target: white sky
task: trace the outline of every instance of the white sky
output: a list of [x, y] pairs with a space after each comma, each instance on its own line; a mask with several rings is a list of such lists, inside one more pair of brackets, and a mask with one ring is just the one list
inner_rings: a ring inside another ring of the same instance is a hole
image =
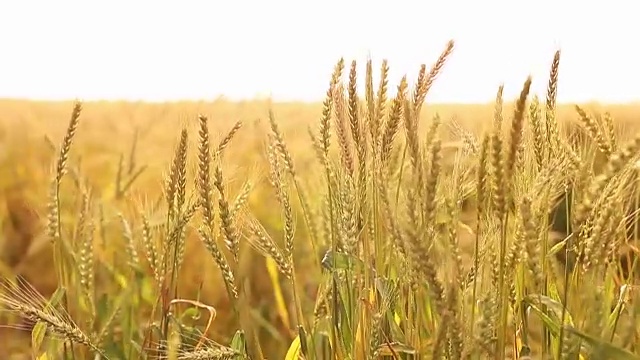
[[505, 96], [516, 98], [527, 75], [533, 75], [535, 91], [543, 95], [550, 64], [556, 47], [562, 50], [560, 74], [559, 102], [593, 100], [623, 102], [640, 99], [640, 25], [635, 25], [640, 4], [632, 1], [506, 0], [465, 1], [459, 0], [431, 1], [313, 0], [147, 1], [138, 0], [72, 1], [5, 0], [0, 3], [0, 97], [108, 99], [154, 100], [213, 99], [222, 94], [232, 100], [270, 94], [276, 100], [320, 100], [325, 93], [333, 66], [341, 56], [359, 61], [363, 80], [365, 60], [370, 54], [377, 72], [382, 59], [388, 58], [391, 69], [391, 85], [395, 87], [404, 73], [413, 81], [421, 63], [433, 64], [449, 39], [456, 40], [456, 49], [428, 98], [430, 102], [491, 102], [499, 84], [505, 83]]

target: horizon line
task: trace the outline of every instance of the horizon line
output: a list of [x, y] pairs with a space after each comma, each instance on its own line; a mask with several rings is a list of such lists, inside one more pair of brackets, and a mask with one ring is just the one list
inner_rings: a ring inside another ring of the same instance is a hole
[[[315, 100], [291, 99], [286, 99], [278, 100], [266, 97], [240, 98], [234, 99], [223, 96], [219, 96], [214, 98], [181, 98], [160, 100], [140, 99], [114, 98], [101, 98], [83, 99], [79, 97], [75, 98], [60, 98], [54, 99], [38, 98], [16, 97], [0, 97], [0, 102], [21, 102], [44, 103], [66, 103], [78, 101], [85, 103], [138, 103], [154, 105], [188, 103], [208, 103], [210, 104], [218, 102], [231, 103], [256, 102], [270, 102], [274, 104], [292, 104], [321, 105], [324, 99]], [[640, 98], [634, 100], [616, 101], [606, 101], [594, 99], [583, 101], [558, 101], [555, 103], [559, 106], [582, 104], [613, 105], [640, 105]], [[495, 100], [482, 102], [448, 101], [425, 101], [425, 104], [445, 106], [443, 105], [465, 105], [469, 106], [486, 105], [491, 105], [495, 104]], [[505, 104], [515, 102], [517, 99], [503, 101]], [[545, 99], [541, 99], [542, 104]]]

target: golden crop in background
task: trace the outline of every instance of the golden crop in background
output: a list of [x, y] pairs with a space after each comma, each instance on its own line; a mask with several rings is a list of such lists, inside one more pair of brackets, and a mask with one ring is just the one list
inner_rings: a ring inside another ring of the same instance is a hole
[[[338, 358], [369, 358], [383, 354], [484, 358], [522, 354], [530, 347], [547, 355], [576, 354], [577, 338], [589, 343], [583, 354], [632, 357], [638, 334], [632, 304], [616, 306], [620, 284], [629, 283], [629, 269], [615, 269], [619, 253], [634, 254], [633, 187], [639, 142], [633, 140], [640, 105], [555, 105], [559, 54], [555, 58], [544, 100], [529, 94], [531, 79], [523, 79], [523, 91], [514, 103], [504, 102], [499, 88], [495, 105], [421, 105], [452, 49], [452, 43], [430, 69], [422, 66], [416, 85], [400, 80], [397, 97], [387, 98], [387, 87], [373, 88], [369, 63], [365, 99], [355, 99], [355, 67], [337, 63], [323, 104], [287, 104], [256, 101], [154, 104], [117, 102], [55, 103], [0, 100], [2, 234], [0, 254], [4, 291], [0, 296], [2, 322], [33, 330], [34, 338], [7, 328], [0, 329], [0, 347], [12, 352], [42, 346], [38, 351], [61, 351], [60, 342], [41, 343], [46, 323], [48, 339], [73, 341], [76, 358], [92, 358], [91, 351], [117, 358], [163, 355], [178, 358], [218, 358], [247, 353], [255, 357], [282, 358], [299, 343], [309, 358], [327, 358], [331, 348]], [[573, 323], [563, 334], [564, 347], [559, 348], [559, 313], [533, 318], [563, 302]], [[570, 188], [577, 209], [567, 216], [555, 206]], [[29, 282], [46, 300], [53, 296], [56, 310], [48, 310], [31, 292], [25, 300]], [[548, 228], [547, 217], [554, 211], [568, 228]], [[520, 306], [531, 305], [534, 315], [525, 316]], [[623, 330], [611, 324], [626, 315]], [[570, 264], [565, 273], [555, 258]]]

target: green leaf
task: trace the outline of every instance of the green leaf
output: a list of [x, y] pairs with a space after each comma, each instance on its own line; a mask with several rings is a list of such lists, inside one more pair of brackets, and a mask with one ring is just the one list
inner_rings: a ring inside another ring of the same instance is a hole
[[[523, 301], [525, 304], [530, 306], [537, 312], [541, 312], [540, 306], [545, 306], [547, 310], [552, 312], [554, 319], [555, 317], [553, 327], [558, 329], [558, 334], [559, 332], [560, 321], [562, 318], [564, 305], [558, 301], [554, 300], [550, 297], [538, 294], [526, 295]], [[568, 310], [564, 312], [565, 320], [568, 324], [573, 326], [573, 320], [571, 315]]]
[[33, 328], [31, 334], [31, 342], [34, 356], [39, 351], [46, 334], [47, 328], [46, 323], [42, 322], [37, 322]]
[[640, 356], [634, 354], [624, 349], [618, 347], [610, 343], [592, 336], [572, 327], [566, 326], [565, 330], [579, 337], [589, 345], [592, 349], [592, 358], [597, 359], [631, 360], [640, 360]]
[[180, 316], [180, 321], [182, 323], [186, 317], [192, 320], [196, 320], [200, 319], [200, 311], [198, 308], [194, 307], [190, 307], [186, 309], [185, 309]]
[[321, 263], [324, 268], [328, 270], [352, 270], [357, 266], [359, 270], [364, 270], [364, 262], [356, 257], [347, 254], [336, 252], [331, 251], [333, 250], [328, 250], [325, 254], [323, 258]]
[[133, 287], [131, 287], [120, 294], [112, 304], [111, 302], [111, 308], [109, 309], [110, 302], [108, 296], [103, 296], [100, 300], [97, 305], [97, 310], [99, 322], [101, 327], [98, 333], [100, 340], [106, 334], [116, 318], [118, 317], [125, 301], [130, 298], [132, 293]]
[[52, 309], [61, 304], [61, 302], [63, 298], [66, 293], [66, 289], [62, 287], [58, 287], [48, 302], [46, 309]]
[[[541, 319], [547, 330], [551, 333], [554, 338], [552, 340], [553, 346], [555, 351], [559, 345], [559, 339], [562, 326], [561, 322], [563, 305], [559, 302], [552, 299], [546, 296], [537, 294], [526, 295], [523, 301], [525, 305], [528, 305], [533, 312]], [[569, 323], [572, 327], [573, 323], [571, 315], [567, 310], [565, 316], [565, 322]], [[541, 309], [542, 306], [546, 306], [547, 310], [546, 312]], [[581, 351], [585, 351], [584, 346], [581, 346]]]
[[155, 292], [155, 287], [153, 277], [147, 277], [142, 281], [141, 286], [141, 296], [143, 301], [148, 304], [154, 304], [156, 299]]
[[560, 333], [560, 326], [559, 321], [557, 321], [548, 315], [544, 312], [542, 310], [537, 304], [528, 304], [533, 311], [543, 322], [546, 328], [556, 337], [558, 337]]
[[307, 334], [303, 326], [299, 324], [298, 329], [298, 336], [297, 338], [299, 342], [301, 351], [303, 356], [307, 356], [309, 355], [309, 351], [307, 339]]
[[239, 352], [241, 354], [246, 355], [247, 353], [245, 333], [241, 330], [238, 330], [234, 335], [231, 341], [230, 347], [235, 350]]
[[606, 327], [610, 334], [612, 339], [613, 337], [620, 318], [626, 307], [625, 301], [629, 291], [629, 287], [625, 285], [621, 289], [617, 301], [616, 305], [610, 314], [607, 320], [607, 325]]
[[390, 343], [384, 343], [378, 346], [375, 352], [377, 356], [388, 356], [392, 357], [401, 354], [412, 355], [416, 355], [417, 353], [416, 349], [410, 346], [397, 342]]
[[339, 319], [334, 320], [340, 322], [339, 326], [342, 330], [340, 338], [345, 349], [350, 349], [353, 345], [355, 332], [351, 315], [354, 309], [352, 309], [353, 305], [350, 300], [350, 286], [340, 287], [338, 289], [340, 300], [339, 304], [340, 304], [338, 311], [340, 312]]

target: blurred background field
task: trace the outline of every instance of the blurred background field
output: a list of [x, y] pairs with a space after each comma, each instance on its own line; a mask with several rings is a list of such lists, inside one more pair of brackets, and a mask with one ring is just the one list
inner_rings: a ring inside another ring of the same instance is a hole
[[[241, 193], [247, 179], [253, 185], [248, 202], [250, 209], [275, 238], [282, 230], [278, 206], [266, 178], [268, 171], [265, 142], [268, 125], [268, 112], [271, 107], [294, 157], [303, 183], [311, 188], [317, 172], [311, 165], [315, 160], [308, 134], [309, 125], [315, 130], [322, 109], [321, 104], [287, 103], [271, 103], [263, 100], [232, 102], [221, 99], [211, 102], [141, 103], [121, 102], [85, 102], [70, 161], [71, 177], [86, 183], [99, 203], [100, 223], [96, 228], [96, 241], [101, 244], [96, 258], [117, 264], [124, 248], [119, 213], [130, 219], [139, 219], [140, 213], [153, 214], [154, 206], [162, 196], [163, 183], [183, 126], [188, 126], [190, 139], [197, 139], [197, 119], [199, 114], [209, 115], [213, 147], [241, 120], [242, 126], [224, 153], [224, 170], [231, 199]], [[0, 255], [3, 275], [21, 275], [46, 297], [52, 295], [57, 286], [50, 245], [42, 230], [46, 220], [47, 193], [58, 144], [62, 141], [73, 106], [73, 102], [47, 102], [0, 100], [0, 168], [1, 220]], [[185, 259], [179, 284], [182, 296], [199, 300], [216, 308], [219, 314], [213, 325], [212, 338], [226, 343], [238, 327], [231, 319], [229, 305], [218, 268], [195, 236], [195, 229], [189, 229]], [[241, 267], [250, 284], [252, 317], [257, 324], [266, 355], [271, 359], [282, 358], [292, 339], [291, 324], [284, 324], [278, 313], [273, 284], [263, 258], [248, 246], [244, 246]], [[478, 134], [491, 123], [494, 105], [449, 105], [427, 104], [423, 110], [422, 123], [437, 113], [446, 123], [454, 120], [464, 128]], [[302, 215], [298, 213], [295, 257], [305, 291], [304, 307], [312, 312], [319, 271], [317, 262], [322, 254], [312, 249], [303, 232]], [[621, 134], [635, 134], [639, 129], [640, 104], [617, 105], [581, 104], [594, 113], [611, 112]], [[0, 334], [0, 349], [29, 347], [30, 333], [2, 328]], [[576, 121], [577, 117], [572, 104], [558, 105], [558, 118], [561, 124]], [[62, 200], [69, 214], [76, 214], [79, 204], [69, 185]], [[195, 168], [195, 142], [189, 149], [189, 179], [193, 179]], [[108, 287], [106, 277], [98, 268], [96, 282], [98, 288]], [[454, 144], [460, 140], [445, 127], [443, 139]], [[131, 224], [133, 236], [140, 237], [140, 222]], [[470, 249], [461, 235], [461, 249]], [[123, 193], [118, 188], [128, 183], [132, 185]], [[512, 112], [510, 106], [505, 106], [505, 114]], [[3, 324], [10, 320], [3, 315]]]

